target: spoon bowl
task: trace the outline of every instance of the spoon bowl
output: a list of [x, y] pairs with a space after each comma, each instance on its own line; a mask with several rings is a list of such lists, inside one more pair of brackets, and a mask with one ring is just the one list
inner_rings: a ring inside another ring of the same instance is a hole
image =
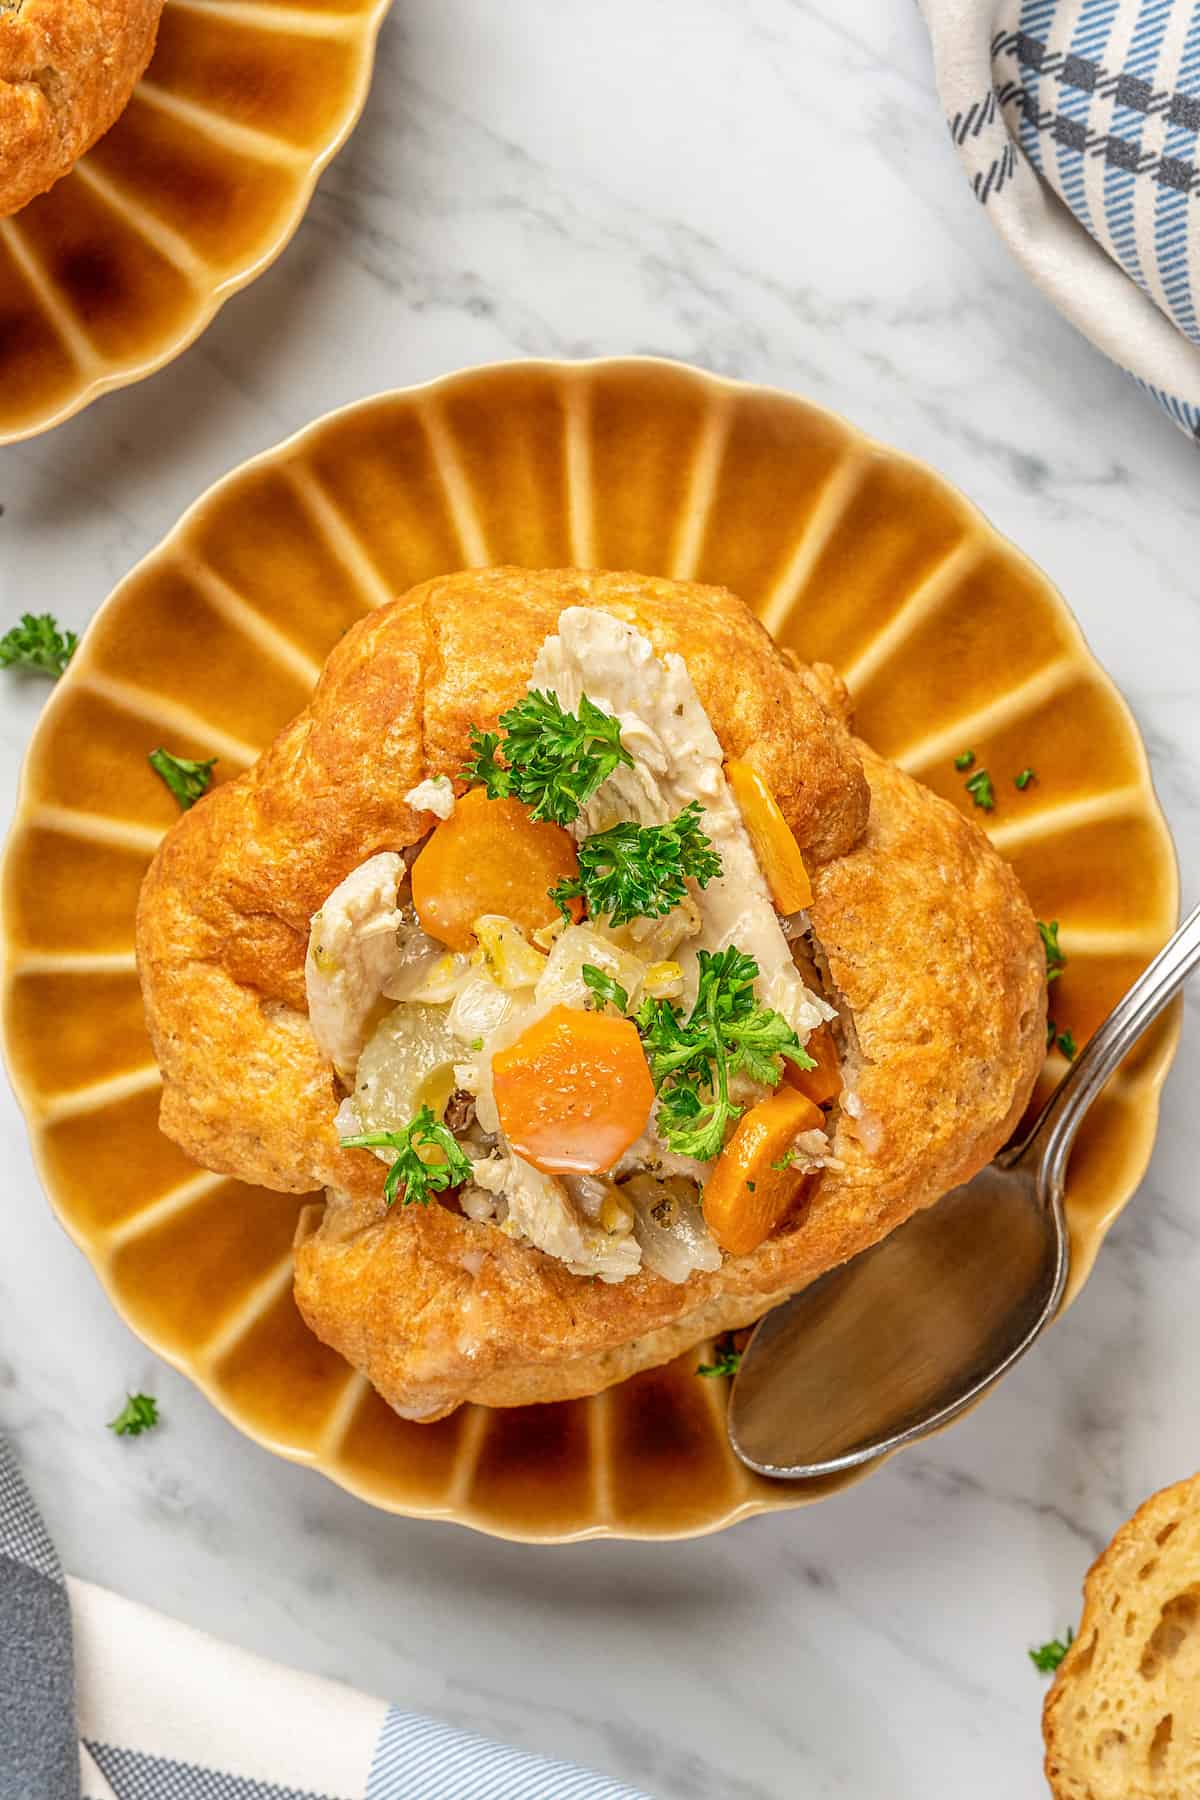
[[1195, 910], [1087, 1043], [1025, 1140], [865, 1253], [821, 1277], [761, 1320], [747, 1348], [729, 1400], [728, 1429], [732, 1449], [753, 1470], [778, 1479], [810, 1480], [871, 1460], [939, 1429], [973, 1404], [1027, 1351], [1058, 1310], [1069, 1270], [1070, 1247], [1064, 1207], [1066, 1165], [1080, 1122], [1114, 1070], [1200, 960], [1200, 908]]

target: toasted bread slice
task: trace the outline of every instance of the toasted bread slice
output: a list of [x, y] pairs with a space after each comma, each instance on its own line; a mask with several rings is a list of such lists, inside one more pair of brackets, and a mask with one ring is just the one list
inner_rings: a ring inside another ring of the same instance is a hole
[[1085, 1578], [1083, 1615], [1077, 1638], [1060, 1666], [1043, 1713], [1047, 1779], [1057, 1800], [1200, 1800], [1200, 1475], [1155, 1494], [1119, 1531]]

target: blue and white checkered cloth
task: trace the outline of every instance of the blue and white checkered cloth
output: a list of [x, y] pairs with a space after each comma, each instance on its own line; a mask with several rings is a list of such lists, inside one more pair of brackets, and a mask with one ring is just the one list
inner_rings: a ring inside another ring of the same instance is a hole
[[1196, 0], [921, 0], [933, 42], [937, 83], [954, 142], [965, 162], [974, 193], [1031, 277], [1094, 343], [1137, 379], [1184, 431], [1200, 438], [1200, 8]]
[[572, 1765], [553, 1762], [398, 1709], [349, 1689], [264, 1661], [88, 1584], [64, 1578], [58, 1558], [7, 1447], [0, 1439], [0, 1800], [648, 1800], [647, 1795]]

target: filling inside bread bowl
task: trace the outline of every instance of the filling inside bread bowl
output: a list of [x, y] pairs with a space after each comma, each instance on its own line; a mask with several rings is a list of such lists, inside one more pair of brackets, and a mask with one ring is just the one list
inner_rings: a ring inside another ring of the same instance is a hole
[[250, 773], [204, 800], [169, 835], [146, 880], [139, 916], [139, 956], [148, 1015], [165, 1076], [163, 1128], [203, 1163], [276, 1188], [325, 1191], [302, 1215], [296, 1246], [296, 1297], [311, 1328], [355, 1362], [405, 1417], [437, 1418], [467, 1400], [503, 1405], [589, 1393], [761, 1312], [827, 1268], [866, 1247], [986, 1162], [1017, 1123], [1043, 1049], [1044, 965], [1036, 925], [1015, 880], [976, 827], [850, 737], [846, 693], [831, 672], [792, 664], [730, 594], [637, 576], [491, 569], [428, 583], [355, 628], [332, 655], [310, 706]]

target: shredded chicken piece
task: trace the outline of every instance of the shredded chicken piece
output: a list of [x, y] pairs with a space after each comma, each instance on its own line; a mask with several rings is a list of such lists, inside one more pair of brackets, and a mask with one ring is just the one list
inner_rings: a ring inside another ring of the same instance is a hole
[[404, 920], [397, 904], [398, 887], [406, 869], [401, 855], [385, 851], [365, 861], [338, 885], [312, 919], [305, 971], [309, 1016], [318, 1044], [344, 1078], [352, 1074], [369, 1033], [372, 1017], [385, 985], [398, 971], [404, 958], [398, 935]]
[[[640, 1268], [642, 1250], [632, 1232], [617, 1236], [588, 1221], [559, 1180], [541, 1172], [513, 1153], [494, 1155], [473, 1164], [473, 1186], [505, 1199], [507, 1210], [500, 1227], [510, 1236], [522, 1238], [565, 1263], [573, 1274], [597, 1276], [607, 1283], [620, 1282]], [[478, 1216], [480, 1209], [474, 1205], [469, 1216]]]

